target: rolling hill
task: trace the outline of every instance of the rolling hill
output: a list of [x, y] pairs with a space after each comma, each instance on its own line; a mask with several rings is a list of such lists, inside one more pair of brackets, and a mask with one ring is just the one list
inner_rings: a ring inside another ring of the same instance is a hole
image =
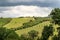
[[11, 22], [5, 25], [4, 26], [4, 27], [11, 28], [15, 28], [19, 27], [23, 25], [23, 23], [25, 23], [31, 20], [34, 20], [34, 18], [14, 18], [10, 21]]
[[[20, 28], [20, 27], [24, 27], [21, 29], [15, 31], [20, 37], [22, 34], [27, 34], [27, 33], [32, 30], [35, 30], [39, 32], [39, 35], [38, 36], [43, 36], [41, 35], [44, 27], [44, 26], [48, 25], [49, 26], [49, 24], [51, 24], [51, 19], [50, 18], [33, 18], [33, 17], [26, 17], [26, 18], [2, 18], [2, 19], [0, 18], [0, 26], [6, 27], [7, 29], [12, 29], [13, 28], [13, 29]], [[57, 33], [57, 29], [55, 28], [60, 27], [58, 25], [53, 24], [53, 26], [55, 30], [54, 30], [54, 35], [53, 36], [59, 34]], [[25, 28], [26, 25], [28, 25], [28, 27]], [[51, 40], [52, 37], [49, 38], [49, 40]], [[33, 25], [31, 26], [31, 25]], [[25, 23], [25, 24], [24, 23]], [[24, 25], [25, 25], [25, 26]]]

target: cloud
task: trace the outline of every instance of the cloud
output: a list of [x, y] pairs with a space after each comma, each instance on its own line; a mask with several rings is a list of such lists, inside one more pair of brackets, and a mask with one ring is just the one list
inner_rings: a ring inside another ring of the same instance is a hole
[[26, 6], [31, 5], [33, 6], [33, 5], [37, 6], [46, 7], [60, 7], [60, 0], [0, 0], [0, 6], [11, 6], [24, 5], [28, 5]]
[[32, 16], [30, 17], [34, 16], [37, 16], [44, 17], [49, 15], [52, 9], [52, 8], [47, 7], [49, 8], [45, 7], [41, 7], [35, 6], [25, 6], [21, 5], [19, 6], [7, 7], [1, 7], [7, 9], [5, 10], [3, 9], [0, 13], [0, 17], [15, 17], [28, 16]]
[[35, 1], [46, 2], [53, 2], [60, 1], [60, 0], [0, 0], [2, 1], [13, 2], [28, 2]]

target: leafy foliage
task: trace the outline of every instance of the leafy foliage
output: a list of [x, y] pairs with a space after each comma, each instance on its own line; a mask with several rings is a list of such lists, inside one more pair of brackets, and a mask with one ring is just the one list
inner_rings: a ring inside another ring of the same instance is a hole
[[18, 40], [19, 38], [19, 37], [15, 32], [15, 31], [9, 29], [3, 28], [5, 27], [0, 27], [0, 40]]
[[58, 35], [55, 35], [53, 38], [53, 40], [60, 40], [60, 27], [57, 28], [58, 32]]
[[28, 35], [24, 34], [23, 33], [20, 37], [20, 40], [29, 40], [28, 37]]
[[60, 9], [58, 8], [54, 8], [56, 9], [53, 9], [50, 15], [52, 16], [53, 21], [55, 24], [59, 24], [60, 26]]
[[30, 30], [32, 31], [28, 32], [29, 36], [33, 39], [38, 36], [38, 32], [34, 30]]
[[43, 30], [41, 40], [48, 40], [49, 36], [53, 35], [53, 29], [52, 25], [48, 25], [50, 26], [45, 26]]
[[20, 40], [35, 40], [35, 37], [38, 37], [38, 32], [34, 30], [30, 30], [32, 31], [29, 31], [27, 35], [25, 34], [24, 34], [20, 36]]

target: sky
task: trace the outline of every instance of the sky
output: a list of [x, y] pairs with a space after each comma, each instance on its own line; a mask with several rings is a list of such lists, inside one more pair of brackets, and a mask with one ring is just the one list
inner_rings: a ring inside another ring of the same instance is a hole
[[56, 8], [60, 8], [60, 0], [0, 0], [0, 17], [19, 17], [23, 16], [22, 17], [29, 16], [33, 17], [32, 16], [45, 17], [49, 15], [52, 10], [52, 9]]

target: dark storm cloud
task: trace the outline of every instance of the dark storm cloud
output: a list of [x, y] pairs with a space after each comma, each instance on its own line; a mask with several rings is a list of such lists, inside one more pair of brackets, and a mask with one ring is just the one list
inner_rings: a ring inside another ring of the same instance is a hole
[[7, 6], [11, 6], [24, 5], [34, 5], [44, 7], [60, 7], [59, 3], [60, 5], [59, 1], [60, 2], [59, 0], [0, 0], [0, 6], [4, 6], [3, 7]]

